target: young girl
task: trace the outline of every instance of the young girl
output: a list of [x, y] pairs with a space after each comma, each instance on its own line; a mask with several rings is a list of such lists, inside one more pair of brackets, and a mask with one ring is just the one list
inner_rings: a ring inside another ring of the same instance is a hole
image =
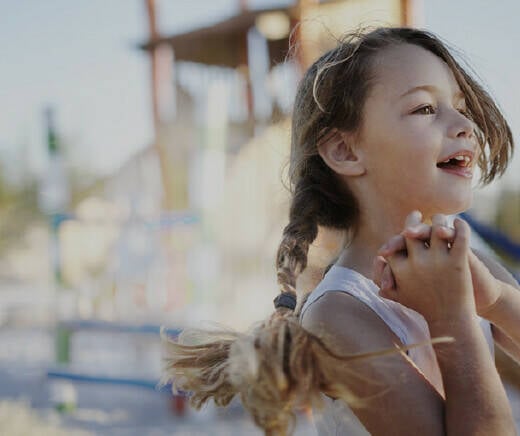
[[[470, 207], [472, 175], [478, 165], [485, 184], [504, 172], [514, 145], [509, 127], [489, 95], [460, 66], [437, 37], [425, 31], [406, 28], [380, 28], [368, 33], [351, 35], [309, 67], [299, 86], [293, 112], [290, 178], [293, 195], [289, 218], [277, 255], [276, 266], [281, 293], [275, 300], [276, 313], [246, 334], [207, 331], [205, 341], [188, 333], [169, 345], [168, 376], [176, 388], [192, 392], [191, 403], [198, 408], [211, 397], [219, 405], [226, 405], [237, 394], [267, 435], [285, 435], [297, 407], [312, 406], [319, 434], [364, 435], [514, 435], [512, 412], [493, 362], [492, 338], [520, 360], [520, 296], [513, 278], [488, 259], [479, 260], [469, 248], [469, 226], [457, 219], [452, 230], [446, 223], [445, 214], [455, 214]], [[306, 267], [308, 248], [317, 236], [319, 226], [348, 231], [348, 243], [315, 290], [297, 301], [296, 288], [297, 277]], [[432, 346], [432, 338], [442, 338], [442, 342]]]

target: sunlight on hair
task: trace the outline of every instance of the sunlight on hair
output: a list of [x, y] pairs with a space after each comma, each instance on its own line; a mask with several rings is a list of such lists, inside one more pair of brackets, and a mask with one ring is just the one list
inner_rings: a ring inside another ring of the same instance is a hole
[[341, 64], [349, 61], [356, 53], [360, 45], [360, 41], [354, 46], [353, 51], [350, 55], [343, 59], [328, 62], [320, 66], [317, 71], [315, 79], [314, 79], [312, 92], [314, 100], [320, 110], [324, 113], [330, 113], [320, 104], [317, 93], [317, 89], [321, 78], [324, 72], [325, 72], [330, 68]]

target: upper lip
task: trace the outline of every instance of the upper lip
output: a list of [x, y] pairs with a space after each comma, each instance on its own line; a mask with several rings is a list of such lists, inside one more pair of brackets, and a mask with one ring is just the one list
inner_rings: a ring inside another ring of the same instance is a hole
[[452, 159], [460, 157], [461, 167], [470, 167], [473, 162], [475, 154], [473, 150], [463, 149], [452, 153], [440, 159], [437, 163], [437, 165], [447, 162]]

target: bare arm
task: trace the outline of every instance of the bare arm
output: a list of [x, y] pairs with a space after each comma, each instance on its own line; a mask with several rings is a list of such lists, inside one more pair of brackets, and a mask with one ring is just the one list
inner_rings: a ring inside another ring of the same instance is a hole
[[[446, 398], [443, 405], [443, 426], [447, 435], [461, 435], [488, 434], [499, 435], [516, 434], [511, 408], [490, 354], [482, 331], [477, 321], [477, 307], [489, 308], [496, 300], [496, 292], [476, 293], [472, 284], [475, 278], [470, 271], [469, 228], [462, 220], [455, 220], [454, 238], [450, 244], [446, 244], [445, 220], [442, 215], [433, 215], [431, 229], [428, 225], [428, 245], [418, 236], [421, 232], [420, 228], [411, 235], [406, 231], [390, 240], [379, 252], [385, 259], [393, 276], [392, 284], [382, 284], [380, 294], [421, 313], [428, 323], [432, 337], [453, 336], [455, 343], [437, 345], [435, 350], [443, 379]], [[420, 213], [413, 212], [407, 219], [406, 227], [421, 219]], [[488, 292], [494, 288], [484, 287]], [[417, 401], [424, 401], [419, 395]], [[385, 268], [375, 268], [381, 272]], [[479, 302], [474, 294], [479, 294]], [[489, 271], [483, 267], [490, 278]], [[375, 276], [383, 277], [376, 272]]]
[[520, 287], [512, 275], [503, 267], [491, 258], [480, 251], [474, 250], [475, 257], [470, 259], [474, 276], [478, 276], [478, 286], [486, 286], [499, 288], [499, 299], [481, 314], [479, 315], [489, 320], [492, 324], [492, 331], [495, 342], [520, 364]]
[[[347, 366], [339, 377], [356, 398], [367, 401], [357, 404], [349, 398], [344, 399], [372, 436], [385, 435], [458, 435], [474, 434], [515, 435], [515, 430], [509, 425], [512, 421], [507, 403], [502, 405], [504, 394], [481, 330], [477, 322], [469, 320], [448, 325], [433, 326], [433, 336], [450, 335], [456, 337], [456, 344], [439, 344], [435, 347], [444, 382], [446, 401], [406, 357], [399, 353], [392, 355], [363, 360]], [[322, 339], [324, 343], [340, 354], [349, 354], [394, 348], [396, 344], [402, 345], [399, 340], [382, 320], [369, 308], [361, 302], [345, 293], [329, 292], [310, 307], [303, 317], [302, 323], [305, 328]]]
[[[366, 428], [374, 436], [385, 435], [414, 435], [435, 436], [444, 435], [444, 401], [436, 390], [404, 355], [398, 353], [390, 355], [363, 360], [343, 366], [338, 373], [338, 378], [353, 395], [361, 400], [360, 404], [353, 403], [350, 398], [343, 398]], [[320, 338], [329, 347], [338, 354], [345, 355], [380, 350], [393, 349], [396, 345], [402, 345], [399, 339], [376, 313], [360, 301], [343, 292], [329, 292], [309, 307], [302, 319], [302, 326]]]
[[439, 344], [435, 346], [437, 358], [442, 375], [446, 394], [445, 407], [445, 419], [447, 434], [462, 435], [471, 434], [516, 435], [511, 409], [502, 384], [481, 329], [476, 318], [473, 318], [458, 320], [448, 324], [429, 324], [432, 337], [448, 335], [455, 337], [455, 342], [448, 344]]

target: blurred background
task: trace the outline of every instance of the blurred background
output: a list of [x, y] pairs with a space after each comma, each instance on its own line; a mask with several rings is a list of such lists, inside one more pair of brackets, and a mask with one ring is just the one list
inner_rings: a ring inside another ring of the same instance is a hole
[[[520, 89], [517, 78], [520, 67], [520, 30], [517, 24], [520, 7], [517, 1], [325, 0], [21, 0], [0, 2], [0, 434], [259, 434], [236, 403], [223, 412], [210, 407], [198, 414], [188, 409], [183, 398], [155, 388], [161, 368], [159, 329], [164, 324], [174, 336], [178, 329], [213, 321], [241, 330], [270, 313], [277, 290], [273, 259], [286, 221], [289, 197], [283, 183], [289, 151], [291, 105], [301, 73], [316, 57], [334, 45], [335, 37], [358, 26], [408, 25], [426, 28], [440, 35], [465, 57], [503, 110], [518, 141], [520, 130]], [[474, 206], [466, 215], [480, 244], [492, 250], [517, 278], [520, 271], [520, 160], [518, 153], [502, 179], [476, 192]], [[311, 249], [309, 273], [301, 279], [301, 288], [312, 287], [313, 275], [332, 258], [339, 236], [323, 232]], [[516, 411], [520, 416], [520, 372], [508, 357], [499, 353], [498, 360]], [[314, 434], [305, 414], [299, 418], [296, 435]]]

